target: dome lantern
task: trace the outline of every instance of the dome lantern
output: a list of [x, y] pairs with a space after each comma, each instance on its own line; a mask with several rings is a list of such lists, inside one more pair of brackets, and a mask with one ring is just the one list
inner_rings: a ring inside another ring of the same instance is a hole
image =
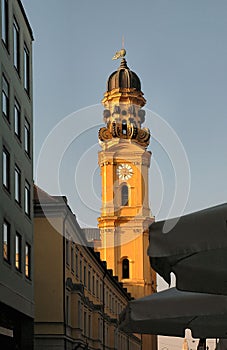
[[146, 148], [149, 144], [150, 134], [149, 130], [145, 128], [141, 128], [141, 126], [145, 120], [145, 111], [141, 108], [145, 105], [146, 101], [141, 90], [141, 83], [139, 78], [136, 73], [130, 70], [124, 57], [127, 52], [123, 49], [115, 53], [114, 59], [122, 58], [119, 68], [110, 75], [107, 81], [107, 90], [102, 101], [104, 108], [103, 119], [106, 124], [106, 127], [101, 128], [99, 132], [99, 138], [101, 142], [103, 142], [114, 139], [116, 141], [122, 139], [127, 139], [135, 142]]

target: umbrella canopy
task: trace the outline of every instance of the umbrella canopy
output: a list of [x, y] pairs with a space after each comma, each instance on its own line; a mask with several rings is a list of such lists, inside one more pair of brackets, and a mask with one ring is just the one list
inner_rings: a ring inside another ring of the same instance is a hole
[[142, 298], [131, 301], [123, 311], [120, 316], [120, 329], [128, 333], [151, 334], [169, 336], [176, 336], [185, 337], [185, 329], [190, 328], [194, 338], [227, 338], [227, 297], [222, 295], [217, 295], [201, 293], [184, 292], [180, 291], [175, 288], [173, 288]]
[[[150, 262], [153, 269], [164, 278], [167, 283], [170, 283], [170, 273], [173, 272], [176, 276], [176, 288], [183, 290], [227, 295], [227, 204], [223, 204], [215, 207], [210, 208], [181, 217], [178, 221], [176, 219], [172, 219], [155, 223], [150, 226], [150, 242], [148, 250], [148, 254], [150, 257]], [[162, 233], [168, 230], [168, 225], [172, 229], [166, 233]]]

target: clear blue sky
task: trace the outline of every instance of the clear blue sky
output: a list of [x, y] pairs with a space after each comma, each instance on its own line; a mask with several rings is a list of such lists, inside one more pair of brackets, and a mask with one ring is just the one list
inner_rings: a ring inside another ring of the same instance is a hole
[[[188, 203], [185, 212], [190, 212], [219, 203], [226, 202], [227, 198], [227, 103], [227, 0], [179, 0], [103, 1], [49, 0], [45, 1], [29, 0], [22, 0], [24, 6], [34, 32], [34, 86], [35, 148], [36, 160], [45, 139], [54, 126], [69, 114], [80, 109], [100, 102], [105, 91], [107, 77], [117, 68], [119, 63], [111, 60], [115, 51], [121, 48], [121, 38], [124, 33], [128, 66], [138, 74], [142, 82], [142, 89], [147, 100], [147, 107], [158, 114], [168, 122], [180, 138], [189, 159], [191, 174], [191, 185]], [[61, 165], [61, 192], [69, 197], [70, 204], [81, 223], [95, 226], [99, 210], [90, 214], [80, 201], [76, 191], [74, 182], [75, 170], [75, 163], [79, 162], [81, 156], [97, 142], [96, 129], [94, 134], [88, 134], [67, 151]], [[152, 141], [150, 147], [155, 161], [159, 166], [163, 179], [165, 188], [163, 210], [156, 214], [160, 192], [156, 181], [155, 170], [151, 170], [150, 183], [151, 191], [150, 200], [153, 213], [159, 218], [164, 218], [173, 196], [173, 175], [166, 154], [156, 142]], [[96, 167], [93, 182], [99, 197], [99, 172]], [[86, 190], [90, 178], [84, 173], [84, 184], [80, 183], [80, 191]], [[102, 123], [102, 113], [91, 116], [98, 123]], [[43, 185], [47, 191], [51, 191], [51, 178]], [[92, 159], [92, 164], [97, 164], [96, 160]]]

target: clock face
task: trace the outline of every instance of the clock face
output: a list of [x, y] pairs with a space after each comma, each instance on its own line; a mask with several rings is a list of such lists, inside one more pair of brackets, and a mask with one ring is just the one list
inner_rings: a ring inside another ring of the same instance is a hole
[[133, 174], [133, 170], [131, 166], [128, 164], [120, 164], [117, 168], [117, 174], [119, 178], [123, 180], [127, 180], [131, 178]]

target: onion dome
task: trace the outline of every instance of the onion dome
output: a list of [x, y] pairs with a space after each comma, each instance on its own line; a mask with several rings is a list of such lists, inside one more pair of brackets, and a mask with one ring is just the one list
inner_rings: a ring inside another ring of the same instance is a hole
[[107, 91], [110, 91], [114, 89], [131, 88], [135, 89], [137, 91], [141, 91], [141, 83], [139, 77], [132, 71], [128, 68], [126, 60], [122, 58], [120, 66], [117, 71], [113, 72], [108, 79], [107, 84]]
[[128, 67], [124, 56], [127, 52], [123, 49], [115, 53], [114, 59], [121, 58], [120, 68], [109, 76], [107, 83], [107, 90], [104, 95], [102, 102], [105, 108], [103, 114], [106, 126], [101, 128], [99, 131], [99, 139], [104, 149], [108, 143], [112, 144], [112, 142], [119, 142], [123, 140], [129, 140], [136, 143], [145, 148], [149, 145], [150, 133], [148, 129], [141, 127], [145, 120], [145, 111], [141, 108], [145, 105], [146, 101], [141, 90], [141, 83], [139, 77], [132, 71]]

